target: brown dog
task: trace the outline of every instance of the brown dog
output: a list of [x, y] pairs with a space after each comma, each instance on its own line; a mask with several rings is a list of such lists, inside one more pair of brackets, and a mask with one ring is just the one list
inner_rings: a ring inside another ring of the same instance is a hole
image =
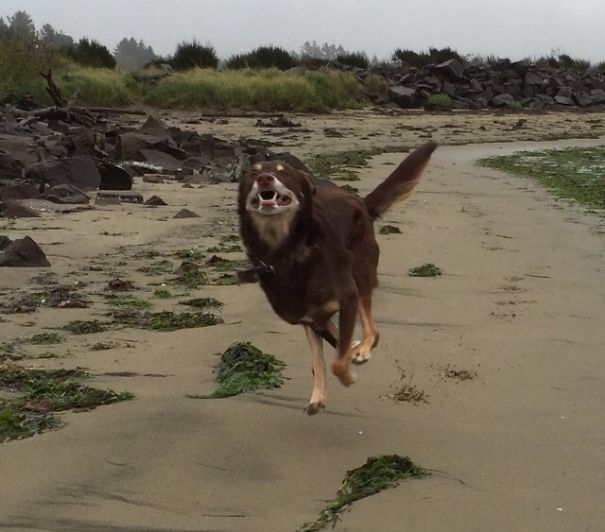
[[[365, 198], [361, 199], [336, 187], [319, 186], [311, 176], [280, 161], [257, 162], [240, 183], [238, 203], [241, 236], [264, 291], [275, 312], [290, 324], [303, 324], [312, 352], [313, 391], [306, 412], [313, 415], [326, 405], [326, 371], [322, 345], [323, 338], [337, 350], [337, 357], [332, 366], [333, 372], [346, 387], [355, 382], [349, 366], [351, 362], [359, 364], [367, 362], [380, 337], [372, 318], [371, 303], [372, 291], [377, 285], [377, 269], [379, 252], [372, 223], [397, 201], [406, 199], [415, 187], [436, 145], [428, 142], [410, 154], [387, 179]], [[360, 317], [364, 336], [361, 342], [352, 342], [357, 313]], [[338, 326], [330, 318], [339, 311]]]

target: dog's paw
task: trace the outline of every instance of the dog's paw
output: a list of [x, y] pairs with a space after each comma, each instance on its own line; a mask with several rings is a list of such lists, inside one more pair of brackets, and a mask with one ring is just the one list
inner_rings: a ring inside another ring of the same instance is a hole
[[342, 384], [347, 387], [353, 384], [357, 381], [357, 375], [353, 372], [351, 372], [348, 368], [343, 371], [341, 367], [335, 363], [332, 368], [334, 375], [337, 376], [341, 383]]
[[[352, 356], [351, 362], [356, 365], [361, 365], [366, 363], [370, 360], [371, 356], [371, 351], [365, 351], [362, 345], [362, 341], [356, 340], [351, 343], [351, 348], [354, 350]], [[362, 346], [360, 350], [359, 346]]]
[[314, 402], [307, 405], [304, 410], [305, 413], [310, 416], [319, 413], [319, 411], [325, 408], [325, 404], [321, 402]]

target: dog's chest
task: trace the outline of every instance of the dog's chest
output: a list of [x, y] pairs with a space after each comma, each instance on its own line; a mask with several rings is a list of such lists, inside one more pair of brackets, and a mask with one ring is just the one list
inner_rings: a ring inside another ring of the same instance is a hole
[[323, 319], [327, 315], [333, 314], [339, 308], [336, 303], [337, 295], [331, 276], [323, 272], [323, 276], [319, 276], [318, 268], [308, 267], [293, 267], [286, 270], [278, 270], [274, 273], [269, 273], [261, 276], [261, 286], [274, 311], [283, 319], [291, 324], [308, 323]]

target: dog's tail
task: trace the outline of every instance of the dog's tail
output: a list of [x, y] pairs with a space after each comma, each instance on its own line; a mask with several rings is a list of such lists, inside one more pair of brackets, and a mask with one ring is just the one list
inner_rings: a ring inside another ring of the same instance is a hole
[[392, 172], [390, 176], [368, 195], [363, 200], [372, 219], [376, 219], [384, 214], [394, 203], [404, 200], [408, 198], [419, 181], [424, 169], [428, 162], [433, 151], [437, 148], [437, 144], [432, 141], [421, 146], [408, 155], [398, 167]]

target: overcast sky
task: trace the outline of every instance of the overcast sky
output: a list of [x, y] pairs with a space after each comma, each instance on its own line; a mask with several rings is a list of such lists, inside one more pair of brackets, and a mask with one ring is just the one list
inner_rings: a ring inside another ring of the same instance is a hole
[[499, 55], [514, 58], [545, 55], [554, 50], [596, 62], [605, 61], [605, 0], [510, 0], [494, 2], [486, 0], [127, 0], [0, 0], [0, 16], [10, 15], [18, 10], [25, 10], [31, 15], [37, 27], [47, 22], [77, 39], [84, 36], [97, 39], [112, 50], [122, 37], [142, 39], [159, 54], [171, 54], [179, 41], [193, 39], [212, 44], [221, 58], [265, 44], [278, 45], [295, 52], [306, 40], [339, 44], [349, 51], [363, 50], [371, 57], [388, 58], [395, 48], [426, 50], [429, 46], [440, 47], [450, 46], [462, 53]]

